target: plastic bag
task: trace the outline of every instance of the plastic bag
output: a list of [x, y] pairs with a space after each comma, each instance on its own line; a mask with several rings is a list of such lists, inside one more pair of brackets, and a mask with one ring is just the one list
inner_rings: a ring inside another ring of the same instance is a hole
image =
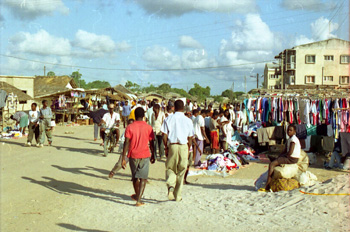
[[254, 186], [255, 184], [255, 189], [258, 190], [261, 188], [264, 188], [266, 184], [268, 176], [268, 171], [265, 172], [255, 181]]
[[308, 171], [301, 173], [301, 175], [300, 175], [296, 178], [300, 185], [301, 186], [310, 186], [316, 184], [317, 178], [314, 174]]

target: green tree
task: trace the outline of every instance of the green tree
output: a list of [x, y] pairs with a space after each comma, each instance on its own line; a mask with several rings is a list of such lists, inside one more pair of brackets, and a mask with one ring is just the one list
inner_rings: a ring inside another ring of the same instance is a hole
[[81, 72], [80, 74], [79, 71], [74, 71], [76, 72], [72, 72], [71, 76], [79, 88], [84, 88], [86, 87], [86, 83], [85, 80], [84, 80], [81, 78], [82, 76]]
[[141, 86], [136, 83], [134, 83], [128, 80], [125, 85], [125, 87], [131, 90], [132, 91], [137, 92], [141, 92], [142, 89]]
[[208, 86], [204, 88], [205, 87], [201, 87], [198, 83], [195, 83], [194, 86], [194, 88], [192, 88], [189, 90], [189, 94], [196, 97], [200, 100], [204, 100], [206, 98], [210, 96], [210, 87]]
[[230, 99], [235, 97], [235, 93], [230, 89], [226, 89], [228, 90], [223, 91], [221, 95], [222, 97], [226, 97], [230, 98]]
[[170, 92], [171, 90], [171, 86], [169, 84], [165, 83], [164, 83], [158, 86], [158, 88], [159, 92], [164, 93]]
[[213, 100], [220, 103], [224, 102], [223, 101], [223, 96], [217, 95], [212, 97], [215, 99]]
[[53, 71], [49, 71], [47, 74], [47, 76], [56, 76], [54, 72]]
[[105, 81], [95, 80], [97, 81], [90, 82], [87, 84], [86, 84], [85, 88], [90, 89], [97, 89], [106, 88], [111, 86], [109, 82]]

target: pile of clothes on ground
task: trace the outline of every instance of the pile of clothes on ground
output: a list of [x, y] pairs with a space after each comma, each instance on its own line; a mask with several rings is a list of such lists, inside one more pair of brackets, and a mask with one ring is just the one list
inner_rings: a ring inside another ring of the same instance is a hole
[[234, 169], [239, 169], [243, 165], [248, 165], [249, 161], [256, 160], [254, 155], [255, 151], [248, 146], [240, 142], [236, 141], [230, 141], [228, 150], [222, 153], [218, 154], [212, 154], [207, 156], [206, 160], [202, 162], [199, 168], [205, 170], [223, 172], [228, 172]]
[[16, 129], [12, 129], [11, 127], [5, 127], [1, 133], [0, 136], [0, 138], [5, 139], [19, 138], [23, 136], [21, 132], [20, 131]]

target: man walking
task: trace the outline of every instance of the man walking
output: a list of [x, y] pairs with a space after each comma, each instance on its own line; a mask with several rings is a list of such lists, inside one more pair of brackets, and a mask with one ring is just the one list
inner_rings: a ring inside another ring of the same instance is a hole
[[167, 157], [166, 164], [166, 181], [168, 189], [168, 196], [169, 200], [182, 201], [181, 193], [183, 185], [185, 172], [186, 172], [188, 161], [188, 155], [189, 147], [192, 146], [192, 138], [194, 134], [192, 121], [184, 115], [184, 102], [181, 100], [176, 100], [175, 103], [175, 113], [169, 116], [165, 119], [163, 124], [161, 130], [163, 134], [163, 140], [165, 148], [165, 153]]
[[131, 108], [129, 104], [128, 106], [128, 101], [126, 101], [124, 106], [123, 107], [122, 113], [123, 121], [124, 129], [126, 126], [124, 125], [127, 125], [127, 121], [131, 112]]
[[[154, 163], [154, 134], [151, 126], [149, 125], [143, 120], [144, 116], [144, 111], [142, 107], [138, 107], [135, 111], [135, 116], [136, 120], [130, 125], [126, 128], [125, 135], [125, 140], [123, 150], [122, 166], [124, 170], [126, 167], [126, 154], [128, 149], [128, 154], [130, 169], [131, 169], [133, 185], [135, 194], [130, 197], [136, 201], [136, 206], [140, 206], [144, 205], [141, 199], [145, 189], [148, 177], [149, 169], [149, 162]], [[151, 148], [152, 156], [149, 150]]]
[[48, 103], [47, 100], [42, 100], [43, 108], [40, 109], [40, 121], [39, 125], [40, 133], [40, 143], [39, 147], [43, 147], [43, 145], [45, 141], [45, 133], [48, 141], [48, 145], [51, 146], [52, 144], [52, 134], [51, 127], [52, 111], [50, 107], [48, 107]]

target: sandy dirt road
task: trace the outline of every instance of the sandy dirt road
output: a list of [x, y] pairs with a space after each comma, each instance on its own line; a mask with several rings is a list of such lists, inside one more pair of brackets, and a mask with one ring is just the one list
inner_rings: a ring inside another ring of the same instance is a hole
[[[320, 197], [303, 195], [297, 191], [274, 193], [259, 193], [254, 190], [254, 180], [267, 168], [266, 164], [254, 164], [238, 171], [232, 176], [226, 178], [201, 176], [188, 177], [191, 185], [183, 187], [183, 201], [179, 203], [167, 201], [167, 191], [164, 179], [165, 173], [164, 160], [150, 166], [150, 182], [146, 187], [144, 196], [146, 205], [142, 207], [136, 207], [130, 197], [133, 192], [129, 167], [110, 180], [106, 177], [120, 155], [115, 152], [107, 157], [102, 157], [102, 148], [97, 141], [92, 140], [93, 126], [81, 126], [79, 127], [55, 127], [53, 147], [24, 147], [25, 138], [0, 141], [1, 183], [1, 231], [33, 231], [37, 232], [46, 231], [210, 231], [218, 230], [225, 231], [245, 231], [249, 230], [262, 231], [329, 231], [344, 231], [348, 225], [344, 221], [349, 214], [349, 196]], [[319, 185], [317, 191], [326, 191], [340, 192], [348, 190], [347, 176], [343, 176]], [[323, 181], [344, 173], [319, 169], [309, 169]], [[75, 134], [65, 134], [65, 131], [73, 131]]]

